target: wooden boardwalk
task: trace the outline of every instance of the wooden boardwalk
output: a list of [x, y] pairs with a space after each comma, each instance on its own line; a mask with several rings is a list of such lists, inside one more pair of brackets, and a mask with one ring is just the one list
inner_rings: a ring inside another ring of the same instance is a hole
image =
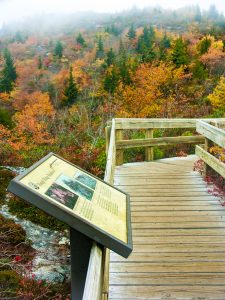
[[193, 172], [193, 164], [196, 159], [195, 155], [185, 158], [167, 159], [151, 162], [125, 164], [116, 168], [115, 175], [115, 186], [129, 193], [131, 197], [132, 222], [134, 250], [128, 259], [124, 259], [114, 253], [110, 253], [109, 300], [122, 299], [225, 299], [225, 208], [221, 206], [219, 199], [209, 194], [205, 183], [197, 172]]

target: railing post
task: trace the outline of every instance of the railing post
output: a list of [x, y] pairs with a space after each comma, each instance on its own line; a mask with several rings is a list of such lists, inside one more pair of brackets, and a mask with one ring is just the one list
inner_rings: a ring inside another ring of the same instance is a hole
[[[208, 138], [207, 138], [205, 138], [204, 148], [206, 152], [207, 150], [207, 153], [210, 146], [211, 142]], [[208, 172], [206, 171], [208, 171], [208, 167], [206, 163], [204, 163], [203, 174], [203, 178], [205, 178], [206, 177]]]
[[[154, 160], [154, 148], [152, 147], [146, 147], [145, 152], [145, 159], [146, 161], [150, 161]], [[148, 138], [153, 138], [153, 129], [147, 129], [145, 133], [145, 137]]]
[[105, 129], [105, 133], [106, 147], [106, 154], [108, 154], [108, 152], [110, 140], [111, 126], [106, 126]]
[[[116, 165], [118, 166], [123, 164], [123, 150], [119, 150], [121, 149], [117, 150], [116, 148]], [[117, 129], [116, 130], [116, 142], [123, 139], [123, 130]]]

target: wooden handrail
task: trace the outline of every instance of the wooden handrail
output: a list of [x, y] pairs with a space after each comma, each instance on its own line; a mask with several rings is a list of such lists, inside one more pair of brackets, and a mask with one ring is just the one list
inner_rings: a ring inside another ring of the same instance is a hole
[[[109, 250], [105, 248], [104, 249], [100, 246], [94, 242], [91, 251], [87, 275], [85, 285], [83, 300], [108, 300], [109, 278]], [[112, 126], [106, 129], [106, 142], [107, 140], [106, 151], [108, 152], [107, 159], [105, 174], [104, 179], [107, 183], [113, 184], [114, 172], [115, 168], [116, 156], [115, 131], [115, 120], [112, 121]]]
[[197, 121], [196, 128], [197, 132], [201, 134], [206, 138], [210, 140], [220, 146], [220, 147], [225, 148], [225, 132], [224, 130], [207, 123], [202, 121]]
[[181, 143], [188, 144], [195, 144], [204, 143], [204, 137], [200, 136], [180, 136], [176, 137], [164, 137], [158, 138], [142, 139], [126, 140], [122, 140], [117, 142], [116, 147], [118, 149], [126, 149], [140, 147], [159, 146], [163, 146], [181, 144]]
[[220, 118], [216, 119], [215, 118], [203, 119], [151, 119], [131, 118], [116, 118], [115, 121], [115, 129], [146, 129], [150, 128], [154, 129], [161, 128], [167, 129], [165, 128], [196, 128], [196, 122], [200, 120], [207, 122], [225, 122], [224, 118]]
[[[224, 149], [225, 149], [225, 130], [222, 129], [202, 121], [197, 121], [196, 128], [197, 132], [201, 134], [205, 139], [205, 149], [204, 149], [200, 146], [196, 146], [196, 155], [205, 162], [206, 165], [204, 174], [206, 177], [207, 170], [207, 166], [211, 166], [210, 167], [224, 178], [225, 178], [225, 163], [222, 162], [217, 158], [208, 152], [210, 145], [212, 142], [216, 144], [220, 147]], [[223, 122], [225, 123], [225, 121], [223, 118]]]

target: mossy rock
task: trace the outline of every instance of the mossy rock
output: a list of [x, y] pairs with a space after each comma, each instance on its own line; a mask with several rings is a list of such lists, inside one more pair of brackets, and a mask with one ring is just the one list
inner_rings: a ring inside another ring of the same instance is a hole
[[0, 233], [4, 236], [0, 239], [4, 239], [4, 241], [10, 243], [14, 245], [17, 245], [21, 243], [25, 242], [26, 238], [26, 233], [25, 231], [20, 225], [15, 223], [12, 219], [7, 219], [0, 215]]
[[6, 194], [6, 190], [8, 186], [10, 181], [15, 177], [15, 174], [11, 171], [3, 168], [1, 169], [0, 170], [0, 204], [3, 204]]
[[42, 226], [43, 227], [51, 229], [60, 231], [65, 230], [68, 226], [64, 223], [49, 215], [37, 208], [23, 200], [15, 196], [11, 197], [8, 203], [10, 213], [20, 218], [32, 221], [32, 222]]

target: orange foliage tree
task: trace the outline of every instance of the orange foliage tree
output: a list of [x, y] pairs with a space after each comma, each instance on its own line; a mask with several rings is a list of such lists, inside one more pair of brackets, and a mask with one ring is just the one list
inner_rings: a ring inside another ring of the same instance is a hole
[[14, 166], [22, 157], [23, 153], [24, 153], [40, 146], [52, 145], [55, 141], [55, 138], [51, 134], [49, 130], [50, 125], [53, 120], [55, 115], [55, 111], [50, 101], [47, 93], [35, 92], [30, 96], [30, 103], [26, 105], [22, 111], [18, 112], [14, 115], [13, 120], [15, 124], [14, 128], [11, 130], [7, 128], [0, 124], [0, 156], [2, 161], [7, 162], [11, 162]]
[[28, 144], [30, 148], [35, 145], [46, 144], [52, 144], [54, 141], [54, 139], [48, 131], [48, 124], [50, 120], [54, 117], [55, 111], [50, 101], [48, 93], [34, 92], [31, 97], [29, 105], [24, 106], [24, 111], [18, 112], [14, 115], [14, 119], [16, 126], [15, 131], [19, 137], [25, 137], [26, 141], [27, 141], [26, 145], [20, 145], [19, 148], [27, 148]]

